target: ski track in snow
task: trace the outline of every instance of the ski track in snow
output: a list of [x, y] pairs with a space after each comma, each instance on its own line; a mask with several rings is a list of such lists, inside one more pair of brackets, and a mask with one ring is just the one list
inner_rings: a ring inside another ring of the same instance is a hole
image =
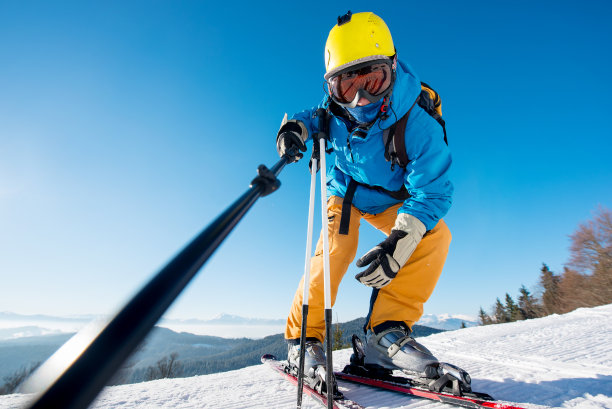
[[[555, 408], [581, 408], [589, 409], [612, 408], [612, 305], [588, 309], [580, 309], [568, 314], [506, 324], [470, 328], [433, 335], [419, 340], [436, 354], [440, 360], [455, 364], [467, 370], [472, 377], [474, 390], [487, 392], [499, 400], [513, 402], [528, 409]], [[127, 408], [221, 408], [228, 409], [251, 408], [295, 408], [296, 387], [262, 364], [239, 370], [189, 378], [169, 379], [106, 388], [91, 407], [96, 409]], [[370, 409], [448, 409], [452, 406], [350, 383], [341, 383], [341, 389], [347, 397]], [[0, 397], [0, 408], [21, 409], [32, 397], [27, 395], [15, 394]], [[351, 350], [341, 350], [334, 353], [335, 370], [340, 370], [349, 360]], [[303, 409], [321, 408], [316, 402], [305, 395]]]

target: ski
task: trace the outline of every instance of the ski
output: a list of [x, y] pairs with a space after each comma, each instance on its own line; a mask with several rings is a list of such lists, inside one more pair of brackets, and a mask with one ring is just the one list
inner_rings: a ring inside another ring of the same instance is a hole
[[419, 386], [413, 381], [408, 378], [396, 376], [389, 376], [384, 379], [379, 379], [351, 373], [350, 364], [341, 372], [335, 372], [336, 379], [342, 380], [401, 393], [463, 407], [478, 409], [486, 408], [505, 409], [525, 409], [512, 404], [496, 401], [489, 395], [475, 392], [465, 393], [461, 396], [440, 392], [435, 392]]
[[[261, 357], [261, 362], [268, 365], [268, 366], [284, 376], [288, 380], [296, 386], [298, 382], [297, 377], [292, 374], [286, 363], [279, 361], [274, 355], [266, 354]], [[333, 409], [366, 409], [354, 401], [344, 398], [334, 399], [333, 404]], [[305, 383], [303, 387], [304, 392], [325, 408], [328, 404], [326, 395], [320, 393]]]

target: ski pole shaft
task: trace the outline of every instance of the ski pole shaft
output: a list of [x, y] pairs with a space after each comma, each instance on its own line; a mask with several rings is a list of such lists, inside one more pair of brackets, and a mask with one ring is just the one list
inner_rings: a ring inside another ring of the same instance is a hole
[[297, 408], [300, 409], [302, 405], [303, 390], [304, 374], [302, 368], [304, 367], [306, 334], [307, 330], [308, 305], [310, 278], [310, 270], [312, 254], [312, 241], [314, 214], [316, 183], [317, 158], [313, 158], [311, 166], [311, 179], [309, 204], [306, 251], [305, 260], [303, 290], [302, 321], [301, 326], [300, 344], [299, 367], [297, 393]]
[[326, 139], [322, 137], [319, 140], [320, 157], [321, 165], [321, 205], [322, 227], [324, 266], [324, 301], [326, 329], [326, 373], [327, 403], [328, 409], [333, 409], [333, 364], [331, 342], [332, 344], [331, 333], [331, 318], [332, 314], [331, 309], [330, 269], [328, 228], [327, 211], [326, 174], [325, 147]]
[[44, 391], [27, 407], [31, 409], [52, 408], [85, 409], [90, 404], [124, 362], [142, 342], [152, 328], [222, 242], [229, 234], [259, 197], [265, 196], [278, 188], [281, 183], [275, 178], [291, 160], [287, 154], [270, 169], [262, 165], [258, 169], [258, 175], [252, 182], [248, 190], [219, 216], [168, 263], [101, 329], [91, 334], [79, 333], [73, 339], [78, 339], [78, 348], [62, 348], [47, 361], [25, 383], [22, 391], [29, 392]]
[[321, 178], [321, 207], [322, 227], [323, 249], [324, 281], [324, 299], [326, 334], [326, 373], [327, 405], [328, 409], [333, 409], [334, 405], [333, 399], [334, 393], [332, 348], [331, 327], [331, 319], [332, 315], [331, 302], [330, 267], [329, 242], [329, 231], [327, 215], [326, 168], [326, 143], [328, 135], [328, 112], [323, 108], [319, 108], [315, 113], [319, 120], [318, 124], [319, 132], [317, 135], [319, 143]]
[[331, 309], [330, 278], [329, 244], [328, 231], [327, 208], [326, 180], [325, 157], [324, 153], [325, 145], [324, 139], [320, 139], [320, 148], [322, 152], [321, 157], [321, 206], [322, 228], [323, 232], [322, 236], [323, 240], [324, 272], [324, 309]]

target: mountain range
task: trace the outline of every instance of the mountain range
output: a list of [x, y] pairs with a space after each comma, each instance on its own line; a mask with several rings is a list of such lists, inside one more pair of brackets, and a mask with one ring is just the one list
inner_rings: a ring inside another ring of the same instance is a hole
[[[503, 324], [473, 327], [451, 332], [442, 332], [418, 339], [441, 360], [457, 365], [469, 372], [474, 390], [488, 393], [497, 399], [528, 409], [577, 408], [601, 409], [612, 408], [612, 352], [610, 340], [612, 335], [612, 304], [595, 308], [579, 309], [571, 313]], [[280, 375], [259, 363], [253, 363], [250, 367], [208, 375], [159, 380], [105, 388], [92, 405], [92, 409], [170, 407], [180, 409], [195, 408], [263, 408], [290, 409], [296, 406], [296, 388]], [[340, 383], [341, 390], [348, 397], [369, 408], [419, 409], [424, 408], [453, 408], [448, 405], [369, 387]], [[33, 396], [21, 394], [0, 396], [0, 408], [18, 409], [26, 406]], [[334, 366], [337, 371], [350, 362], [351, 349], [334, 351]], [[303, 409], [321, 408], [313, 399], [305, 397]], [[262, 345], [261, 349], [271, 353], [270, 345]]]
[[[181, 376], [192, 376], [232, 370], [259, 363], [262, 354], [271, 353], [280, 356], [286, 355], [287, 347], [283, 335], [279, 333], [258, 339], [240, 338], [227, 338], [173, 331], [167, 328], [155, 327], [131, 358], [125, 363], [123, 368], [113, 381], [113, 384], [140, 382], [147, 379], [147, 371], [151, 368], [155, 368], [158, 362], [176, 354]], [[46, 359], [74, 334], [62, 333], [51, 335], [26, 337], [0, 340], [0, 379], [13, 374], [22, 369], [26, 369]], [[349, 345], [352, 334], [362, 334], [365, 318], [360, 318], [347, 322], [334, 325], [334, 330], [339, 329], [342, 333], [340, 344]], [[436, 329], [415, 325], [412, 334], [417, 337], [442, 332]]]
[[453, 330], [461, 328], [463, 324], [466, 327], [473, 327], [479, 325], [477, 318], [469, 315], [455, 314], [424, 314], [418, 322], [417, 324], [433, 328], [444, 330]]
[[[223, 313], [209, 319], [192, 318], [188, 319], [162, 318], [157, 325], [179, 332], [189, 332], [201, 335], [220, 335], [224, 337], [236, 337], [259, 338], [281, 332], [285, 324], [285, 319], [277, 319], [255, 318]], [[40, 314], [30, 315], [6, 312], [0, 312], [0, 340], [24, 337], [71, 332], [75, 332], [90, 322], [103, 316], [98, 315], [56, 316]], [[417, 324], [443, 330], [452, 330], [461, 328], [462, 324], [469, 327], [478, 325], [476, 318], [472, 316], [453, 314], [425, 314]], [[244, 327], [245, 331], [233, 331], [224, 330], [222, 326]]]

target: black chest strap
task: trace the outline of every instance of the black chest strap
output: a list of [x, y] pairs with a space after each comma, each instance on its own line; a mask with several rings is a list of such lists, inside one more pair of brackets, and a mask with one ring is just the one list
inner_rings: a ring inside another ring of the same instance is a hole
[[400, 202], [404, 201], [410, 197], [410, 196], [404, 184], [399, 191], [390, 191], [379, 186], [371, 186], [360, 183], [351, 178], [349, 183], [343, 200], [341, 214], [341, 218], [339, 230], [339, 234], [345, 235], [349, 234], [350, 219], [351, 213], [351, 208], [355, 192], [358, 186], [377, 191], [388, 195]]
[[351, 179], [344, 197], [342, 205], [341, 218], [339, 230], [339, 234], [344, 235], [348, 235], [349, 231], [350, 220], [351, 210], [352, 203], [354, 196], [358, 183]]

